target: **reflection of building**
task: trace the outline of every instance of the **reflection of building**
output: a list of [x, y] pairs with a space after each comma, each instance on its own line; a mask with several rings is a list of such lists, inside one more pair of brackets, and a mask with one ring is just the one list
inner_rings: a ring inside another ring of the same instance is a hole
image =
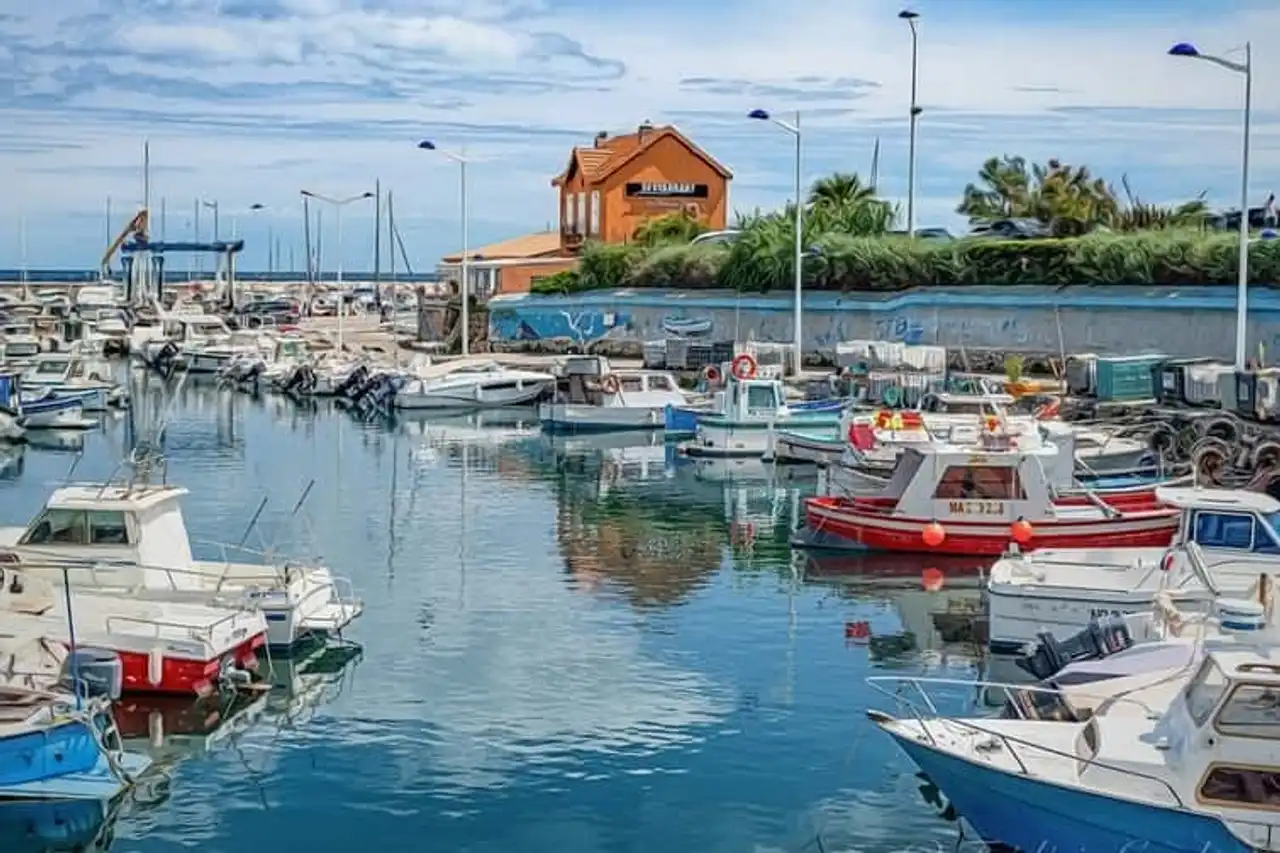
[[[470, 291], [482, 299], [493, 295], [527, 292], [535, 281], [574, 267], [577, 254], [588, 239], [614, 243], [628, 242], [647, 220], [683, 212], [715, 231], [726, 226], [730, 172], [671, 125], [656, 127], [645, 121], [635, 132], [616, 136], [599, 132], [590, 146], [571, 149], [565, 169], [551, 182], [559, 191], [559, 226], [556, 230], [526, 235], [469, 251], [468, 272]], [[438, 270], [443, 280], [456, 282], [460, 279], [461, 253], [445, 256]]]

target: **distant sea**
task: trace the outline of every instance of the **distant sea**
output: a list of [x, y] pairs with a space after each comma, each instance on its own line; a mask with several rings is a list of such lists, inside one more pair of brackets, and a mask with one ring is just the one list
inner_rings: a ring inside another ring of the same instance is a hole
[[[67, 269], [26, 270], [25, 280], [32, 284], [97, 283], [101, 274], [96, 270]], [[295, 282], [305, 279], [306, 271], [284, 272], [257, 272], [236, 270], [236, 280], [248, 282]], [[184, 268], [164, 270], [165, 283], [182, 283], [194, 278], [204, 280], [212, 279], [213, 271], [192, 272]], [[435, 273], [407, 273], [397, 271], [393, 280], [404, 283], [434, 282], [439, 279]], [[20, 269], [0, 269], [0, 286], [20, 284], [25, 277]], [[347, 282], [370, 282], [375, 280], [375, 273], [366, 271], [343, 271], [343, 280]], [[336, 271], [324, 271], [318, 277], [323, 281], [335, 281], [337, 277]], [[378, 277], [380, 281], [389, 282], [393, 279], [389, 272], [384, 271]]]

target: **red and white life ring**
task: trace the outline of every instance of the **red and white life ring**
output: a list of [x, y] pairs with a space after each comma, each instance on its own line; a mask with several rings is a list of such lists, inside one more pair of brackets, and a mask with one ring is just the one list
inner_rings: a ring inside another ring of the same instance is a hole
[[748, 353], [741, 353], [734, 358], [731, 364], [731, 370], [736, 379], [743, 380], [754, 378], [757, 372], [757, 363], [754, 357]]
[[715, 383], [719, 382], [721, 378], [719, 370], [715, 365], [707, 365], [703, 371], [703, 376], [706, 381], [710, 383]]
[[1036, 408], [1033, 416], [1038, 420], [1049, 420], [1055, 418], [1059, 415], [1061, 404], [1061, 400], [1056, 398]]
[[612, 374], [608, 374], [603, 377], [601, 381], [601, 387], [604, 392], [610, 394], [617, 394], [620, 388], [620, 383], [616, 375]]

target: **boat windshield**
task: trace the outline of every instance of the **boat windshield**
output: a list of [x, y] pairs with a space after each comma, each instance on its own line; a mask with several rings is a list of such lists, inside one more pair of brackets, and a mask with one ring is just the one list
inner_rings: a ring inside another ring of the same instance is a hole
[[770, 385], [751, 385], [746, 388], [746, 403], [747, 409], [752, 411], [767, 410], [774, 410], [779, 406], [774, 387]]
[[35, 368], [35, 374], [43, 376], [61, 376], [66, 373], [68, 366], [68, 361], [61, 359], [46, 359], [37, 364]]
[[1201, 547], [1250, 551], [1257, 553], [1280, 554], [1280, 513], [1261, 513], [1256, 516], [1251, 513], [1201, 510], [1196, 512], [1194, 523], [1194, 539]]
[[1188, 685], [1185, 691], [1185, 702], [1190, 715], [1197, 725], [1201, 725], [1206, 721], [1229, 687], [1229, 683], [1224, 673], [1212, 658], [1205, 660], [1196, 676]]

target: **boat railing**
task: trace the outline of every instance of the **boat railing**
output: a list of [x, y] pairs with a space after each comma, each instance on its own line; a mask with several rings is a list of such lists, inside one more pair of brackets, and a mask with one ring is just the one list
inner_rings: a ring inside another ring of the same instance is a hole
[[198, 622], [198, 623], [120, 615], [110, 615], [105, 618], [105, 628], [108, 633], [115, 633], [115, 626], [124, 625], [132, 625], [152, 629], [156, 638], [162, 638], [164, 629], [175, 629], [180, 632], [186, 632], [191, 639], [210, 644], [215, 632], [227, 625], [234, 627], [234, 623], [243, 615], [243, 611], [233, 611], [212, 622]]
[[[1016, 747], [1069, 760], [1086, 768], [1097, 768], [1129, 778], [1140, 778], [1153, 783], [1170, 797], [1172, 804], [1179, 808], [1186, 808], [1185, 803], [1169, 782], [1154, 775], [1100, 761], [1094, 756], [1087, 757], [1034, 742], [981, 725], [980, 720], [943, 716], [923, 685], [955, 687], [968, 691], [1003, 690], [1008, 701], [1016, 693], [1044, 693], [1061, 697], [1060, 690], [1035, 685], [910, 676], [876, 676], [865, 679], [869, 686], [911, 713], [931, 747], [940, 746], [931, 726], [954, 726], [992, 738], [1013, 758], [1024, 777], [1032, 775], [1023, 756]], [[1094, 698], [1114, 705], [1122, 703], [1135, 706], [1151, 719], [1158, 719], [1161, 715], [1155, 709], [1130, 696], [1101, 694], [1093, 695], [1072, 689], [1072, 698]], [[909, 686], [925, 705], [924, 710], [906, 694], [905, 689]], [[1009, 701], [1007, 705], [1014, 709], [1020, 719], [1027, 720], [1017, 702]], [[886, 684], [896, 685], [896, 689], [887, 689]]]

